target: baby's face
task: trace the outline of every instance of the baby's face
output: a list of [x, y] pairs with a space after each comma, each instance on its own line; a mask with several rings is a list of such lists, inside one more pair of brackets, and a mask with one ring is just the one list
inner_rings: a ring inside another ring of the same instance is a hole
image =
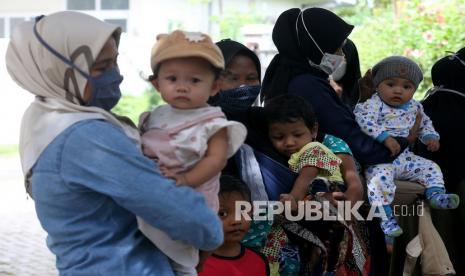
[[246, 234], [249, 229], [250, 225], [250, 221], [245, 219], [242, 215], [240, 220], [236, 220], [235, 216], [236, 212], [236, 203], [238, 201], [248, 201], [241, 193], [237, 192], [231, 192], [229, 193], [223, 193], [219, 195], [219, 201], [220, 205], [219, 209], [218, 214], [223, 223], [224, 239], [224, 243], [237, 243], [241, 241]]
[[416, 89], [413, 83], [409, 80], [402, 78], [395, 77], [389, 78], [384, 80], [378, 85], [377, 90], [379, 93], [379, 95], [384, 102], [392, 106], [399, 106], [411, 100]]
[[316, 135], [316, 129], [310, 130], [302, 119], [300, 119], [294, 122], [279, 122], [271, 123], [269, 127], [269, 137], [275, 149], [281, 154], [288, 157], [297, 152], [304, 146], [308, 143], [311, 142]]
[[176, 58], [163, 61], [161, 65], [156, 79], [152, 81], [155, 87], [159, 92], [165, 102], [176, 108], [183, 109], [192, 109], [202, 107], [207, 105], [207, 100], [218, 92], [219, 88], [219, 83], [215, 79], [212, 67], [209, 62], [201, 58], [191, 57], [187, 58]]

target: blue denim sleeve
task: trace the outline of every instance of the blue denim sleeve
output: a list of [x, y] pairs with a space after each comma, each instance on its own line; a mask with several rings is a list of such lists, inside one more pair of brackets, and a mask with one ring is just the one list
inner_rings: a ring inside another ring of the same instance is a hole
[[202, 250], [212, 250], [221, 245], [223, 238], [222, 225], [217, 215], [207, 207], [202, 195], [188, 187], [176, 187], [174, 181], [164, 178], [160, 173], [154, 162], [142, 155], [138, 148], [120, 129], [106, 122], [94, 120], [75, 129], [69, 136], [64, 145], [61, 163], [61, 174], [66, 183], [71, 189], [88, 190], [106, 195], [119, 205], [145, 220], [153, 226], [162, 230], [175, 240], [182, 240]]

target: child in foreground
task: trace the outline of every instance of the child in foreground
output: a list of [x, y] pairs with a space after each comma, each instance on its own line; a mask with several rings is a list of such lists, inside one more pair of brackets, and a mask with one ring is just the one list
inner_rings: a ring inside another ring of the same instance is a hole
[[[145, 155], [157, 161], [161, 172], [167, 177], [173, 178], [177, 185], [188, 185], [203, 194], [208, 205], [214, 212], [218, 212], [219, 204], [218, 196], [220, 172], [226, 164], [226, 160], [233, 155], [243, 142], [246, 135], [246, 129], [241, 123], [227, 120], [219, 107], [212, 107], [207, 104], [208, 98], [216, 94], [219, 89], [218, 77], [224, 66], [224, 60], [221, 51], [206, 34], [185, 32], [177, 30], [159, 39], [152, 49], [151, 66], [153, 73], [150, 80], [167, 104], [157, 107], [150, 112], [142, 114], [140, 121], [142, 148]], [[138, 217], [139, 228], [156, 246], [170, 258], [173, 269], [178, 275], [197, 275], [195, 267], [210, 253], [206, 252], [199, 257], [198, 250], [180, 241], [171, 240], [168, 234], [151, 226]]]
[[[305, 200], [311, 200], [314, 194], [324, 197], [333, 205], [337, 205], [337, 201], [349, 201], [353, 204], [363, 199], [363, 189], [352, 154], [347, 144], [342, 140], [336, 137], [318, 132], [318, 126], [316, 116], [311, 105], [301, 97], [287, 93], [271, 100], [265, 104], [265, 112], [267, 120], [269, 139], [277, 151], [282, 155], [287, 158], [290, 169], [298, 175], [290, 192], [281, 194], [279, 199], [284, 203], [290, 202], [291, 210], [296, 211], [300, 203]], [[345, 247], [342, 242], [342, 237], [346, 235], [347, 239], [359, 245], [353, 238], [353, 233], [339, 223], [303, 221], [296, 224], [310, 231], [323, 241], [326, 249], [326, 258], [321, 259], [322, 254], [321, 247], [309, 239], [305, 246], [299, 248], [307, 270], [323, 269], [328, 273], [335, 273], [338, 269], [339, 258]], [[351, 252], [345, 252], [346, 256], [351, 256]], [[358, 229], [355, 222], [352, 229]]]
[[220, 179], [220, 189], [219, 198], [220, 206], [218, 214], [223, 223], [224, 239], [224, 243], [219, 248], [215, 250], [211, 256], [207, 258], [202, 271], [198, 276], [212, 276], [223, 275], [246, 276], [262, 276], [269, 275], [269, 269], [268, 262], [262, 254], [254, 251], [242, 245], [241, 241], [249, 229], [250, 225], [250, 221], [243, 216], [238, 220], [234, 219], [237, 211], [236, 206], [236, 202], [246, 202], [250, 203], [251, 196], [250, 191], [246, 184], [237, 178], [227, 175], [222, 175]]
[[[356, 105], [354, 112], [356, 119], [363, 131], [385, 145], [394, 156], [400, 152], [400, 146], [393, 137], [407, 137], [411, 128], [414, 124], [418, 113], [422, 116], [418, 135], [421, 142], [426, 145], [428, 150], [433, 152], [439, 150], [439, 135], [434, 129], [432, 122], [424, 112], [421, 104], [413, 99], [414, 94], [423, 78], [421, 69], [416, 63], [406, 57], [398, 56], [392, 56], [384, 59], [372, 68], [373, 82], [377, 92], [367, 101]], [[366, 175], [368, 186], [368, 199], [372, 205], [382, 206], [387, 216], [381, 223], [381, 227], [387, 236], [394, 237], [401, 235], [403, 231], [397, 223], [390, 205], [394, 198], [396, 186], [393, 179], [416, 181], [426, 187], [425, 195], [431, 207], [438, 209], [456, 209], [459, 203], [459, 197], [455, 194], [445, 194], [443, 175], [438, 165], [431, 161], [416, 155], [407, 148], [392, 163], [375, 165], [367, 168]]]
[[[269, 138], [277, 151], [284, 156], [289, 158], [289, 166], [291, 170], [299, 174], [290, 193], [282, 194], [280, 200], [284, 202], [291, 201], [291, 210], [296, 210], [298, 201], [303, 200], [311, 192], [313, 179], [322, 178], [329, 187], [329, 197], [333, 204], [337, 200], [348, 200], [354, 202], [362, 199], [363, 189], [352, 154], [348, 146], [343, 140], [327, 134], [318, 135], [318, 124], [312, 107], [303, 99], [298, 96], [285, 94], [269, 101], [264, 108], [267, 120]], [[340, 191], [342, 187], [345, 192]], [[324, 192], [326, 187], [321, 191]]]

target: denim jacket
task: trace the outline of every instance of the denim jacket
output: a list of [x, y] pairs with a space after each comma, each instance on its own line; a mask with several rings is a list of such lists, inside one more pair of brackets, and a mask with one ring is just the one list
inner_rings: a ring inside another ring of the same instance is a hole
[[167, 257], [145, 238], [137, 228], [136, 215], [170, 235], [172, 239], [184, 241], [202, 250], [212, 250], [220, 245], [223, 239], [222, 225], [216, 214], [207, 207], [202, 196], [189, 187], [176, 187], [174, 182], [161, 176], [155, 163], [142, 155], [138, 148], [119, 128], [101, 120], [87, 120], [76, 123], [61, 133], [42, 153], [33, 169], [32, 182], [32, 193], [35, 203], [37, 214], [42, 226], [48, 234], [47, 245], [57, 258], [56, 263], [61, 275], [173, 275]]

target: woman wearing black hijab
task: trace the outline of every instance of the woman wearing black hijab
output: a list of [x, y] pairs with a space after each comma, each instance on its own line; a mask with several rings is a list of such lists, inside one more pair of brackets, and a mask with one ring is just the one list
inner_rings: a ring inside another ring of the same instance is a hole
[[[446, 189], [457, 194], [463, 199], [465, 195], [465, 181], [463, 156], [465, 156], [465, 148], [463, 144], [465, 136], [465, 47], [457, 52], [453, 53], [438, 60], [433, 66], [431, 72], [434, 87], [428, 97], [422, 102], [425, 112], [431, 119], [441, 138], [441, 146], [439, 150], [433, 153], [428, 151], [422, 146], [419, 150], [420, 154], [434, 161], [441, 167], [444, 177]], [[465, 275], [465, 266], [463, 262], [465, 255], [465, 240], [462, 235], [465, 231], [465, 207], [462, 203], [457, 209], [439, 213], [432, 210], [432, 219], [445, 244], [457, 275]]]
[[[259, 94], [261, 87], [261, 65], [258, 56], [251, 50], [244, 45], [236, 41], [229, 39], [224, 39], [215, 43], [220, 49], [223, 55], [225, 62], [225, 70], [221, 73], [220, 80], [220, 92], [209, 99], [208, 103], [213, 106], [220, 106], [228, 119], [242, 122], [247, 126], [249, 140], [251, 136], [255, 137], [259, 134], [255, 134], [253, 129], [250, 125], [246, 115], [252, 106]], [[227, 165], [222, 172], [225, 174], [230, 174], [238, 176], [238, 170], [234, 157], [229, 159]]]
[[[274, 42], [279, 52], [273, 59], [267, 70], [262, 84], [261, 101], [266, 104], [267, 100], [285, 93], [296, 94], [308, 101], [314, 108], [317, 114], [320, 133], [327, 133], [340, 138], [348, 143], [356, 159], [363, 165], [369, 165], [390, 162], [397, 156], [390, 156], [390, 152], [381, 144], [361, 131], [349, 106], [343, 103], [329, 83], [328, 78], [337, 68], [330, 63], [337, 64], [341, 62], [342, 48], [353, 27], [331, 12], [320, 8], [312, 8], [302, 11], [294, 7], [282, 13], [275, 24], [272, 36]], [[375, 275], [388, 275], [388, 259], [383, 234], [376, 223], [372, 221], [366, 221], [370, 238], [371, 272]], [[398, 141], [403, 150], [408, 144], [406, 139], [399, 137]], [[273, 157], [278, 161], [280, 157]]]
[[258, 96], [261, 88], [261, 67], [259, 58], [254, 52], [241, 43], [228, 39], [224, 39], [216, 43], [222, 52], [225, 62], [225, 70], [221, 73], [220, 80], [220, 92], [209, 99], [209, 104], [215, 106], [220, 106], [228, 119], [235, 119], [236, 114], [241, 114], [253, 104]]
[[225, 62], [225, 70], [222, 76], [221, 90], [225, 90], [232, 89], [243, 86], [253, 86], [260, 85], [261, 79], [261, 68], [260, 61], [256, 53], [251, 50], [244, 45], [236, 41], [229, 39], [223, 39], [215, 44], [221, 49]]
[[422, 103], [426, 113], [432, 120], [441, 137], [441, 147], [439, 151], [430, 154], [434, 161], [443, 169], [444, 177], [448, 189], [457, 189], [458, 183], [462, 181], [465, 177], [463, 173], [463, 162], [457, 162], [465, 156], [465, 150], [462, 144], [465, 137], [465, 52], [465, 48], [463, 48], [456, 53], [451, 54], [438, 60], [433, 66], [431, 70], [431, 74], [434, 87], [429, 95]]
[[[261, 95], [261, 100], [265, 102], [269, 99], [284, 93], [290, 93], [298, 95], [307, 100], [315, 109], [321, 131], [339, 137], [348, 143], [356, 159], [363, 165], [369, 165], [392, 162], [396, 156], [391, 156], [386, 147], [364, 133], [358, 125], [350, 108], [343, 103], [329, 83], [328, 76], [335, 71], [337, 64], [341, 62], [342, 48], [353, 27], [332, 12], [321, 8], [311, 8], [304, 10], [294, 8], [281, 13], [274, 27], [272, 37], [279, 52], [273, 59], [265, 74]], [[403, 138], [396, 138], [401, 145], [403, 150], [407, 145], [407, 140]]]
[[[252, 105], [258, 96], [261, 89], [261, 64], [259, 59], [255, 52], [238, 42], [230, 39], [224, 39], [216, 43], [222, 52], [225, 60], [225, 69], [220, 78], [221, 82], [220, 92], [209, 99], [208, 104], [215, 106], [220, 106], [228, 119], [238, 121], [244, 124], [247, 128], [248, 133], [245, 143], [274, 159], [282, 163], [287, 164], [287, 159], [280, 156], [274, 149], [272, 145], [267, 138], [266, 119], [263, 112], [262, 107]], [[230, 160], [224, 172], [230, 174], [238, 175], [237, 168]]]

